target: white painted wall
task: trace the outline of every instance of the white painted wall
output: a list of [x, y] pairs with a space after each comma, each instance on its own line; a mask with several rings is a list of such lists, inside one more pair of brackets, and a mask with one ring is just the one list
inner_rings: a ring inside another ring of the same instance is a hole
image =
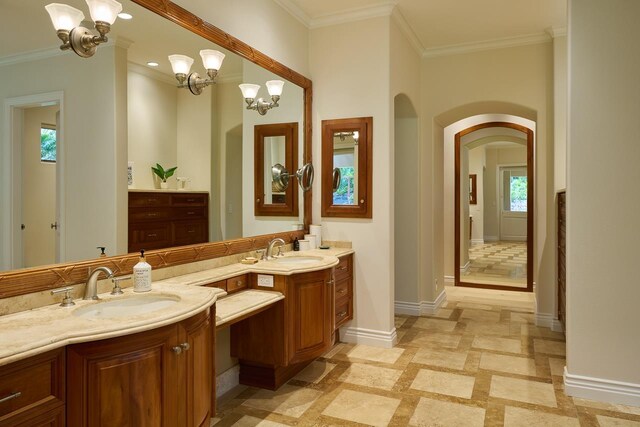
[[567, 165], [567, 124], [568, 102], [568, 71], [567, 66], [568, 60], [567, 37], [566, 36], [557, 36], [553, 38], [554, 90], [554, 169], [555, 191], [566, 189]]
[[22, 140], [22, 222], [27, 227], [22, 231], [23, 245], [23, 267], [30, 267], [51, 264], [55, 263], [56, 244], [55, 231], [50, 228], [50, 224], [56, 222], [56, 163], [42, 162], [40, 139], [42, 124], [56, 125], [56, 114], [59, 110], [59, 106], [29, 108], [24, 110]]
[[[640, 193], [634, 189], [640, 178], [640, 148], [638, 120], [640, 113], [640, 86], [637, 79], [640, 74], [640, 57], [638, 53], [640, 2], [625, 0], [612, 0], [605, 3], [597, 0], [570, 1], [569, 14], [569, 130], [567, 160], [567, 374], [565, 385], [568, 394], [640, 406], [640, 341], [638, 337], [640, 289], [637, 282], [637, 247], [640, 236], [637, 213], [640, 208]], [[575, 385], [576, 376], [585, 377], [586, 385]]]
[[[433, 266], [425, 264], [421, 272], [423, 282], [431, 284], [444, 277], [445, 261], [437, 258], [452, 250], [453, 241], [445, 238], [445, 230], [453, 228], [444, 222], [453, 212], [452, 187], [446, 185], [444, 168], [453, 161], [453, 155], [444, 155], [450, 140], [443, 133], [445, 127], [461, 119], [479, 114], [498, 113], [524, 117], [537, 122], [535, 170], [536, 182], [535, 240], [534, 277], [538, 282], [536, 293], [539, 313], [555, 314], [555, 210], [554, 205], [552, 104], [553, 106], [553, 60], [551, 43], [532, 45], [424, 59], [422, 64], [423, 102], [423, 132], [426, 146], [421, 156], [421, 168], [424, 172], [425, 196], [421, 203], [421, 257], [436, 260]], [[433, 301], [442, 288], [430, 286], [427, 290]], [[444, 210], [435, 209], [431, 206], [444, 206]]]
[[[187, 177], [191, 180], [188, 187], [190, 190], [211, 192], [211, 178], [212, 168], [211, 163], [212, 137], [212, 118], [213, 114], [212, 91], [206, 88], [200, 96], [194, 96], [189, 90], [178, 90], [177, 101], [177, 135], [176, 142], [177, 164], [178, 168], [171, 180], [171, 188], [177, 185], [176, 177]], [[210, 194], [210, 197], [218, 197], [218, 195]]]

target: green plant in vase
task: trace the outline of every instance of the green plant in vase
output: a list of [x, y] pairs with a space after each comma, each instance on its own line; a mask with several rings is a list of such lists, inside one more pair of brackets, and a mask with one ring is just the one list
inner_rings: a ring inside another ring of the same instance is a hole
[[163, 189], [169, 188], [168, 187], [167, 179], [174, 175], [177, 168], [177, 166], [165, 170], [158, 162], [155, 167], [151, 167], [153, 172], [160, 180], [160, 187]]

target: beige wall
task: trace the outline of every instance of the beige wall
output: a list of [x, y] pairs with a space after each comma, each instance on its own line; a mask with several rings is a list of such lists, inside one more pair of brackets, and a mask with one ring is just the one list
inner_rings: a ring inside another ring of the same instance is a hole
[[201, 95], [195, 97], [189, 90], [179, 90], [177, 98], [177, 136], [176, 141], [177, 163], [178, 168], [169, 185], [174, 188], [177, 184], [176, 177], [185, 177], [190, 178], [189, 189], [197, 191], [208, 191], [212, 197], [219, 197], [211, 193], [211, 176], [212, 170], [211, 163], [213, 106], [212, 101], [212, 90], [205, 89]]
[[40, 140], [41, 128], [43, 124], [56, 125], [56, 114], [59, 110], [59, 106], [29, 108], [24, 110], [21, 155], [22, 153], [22, 222], [27, 227], [22, 231], [23, 245], [23, 267], [30, 267], [55, 263], [56, 244], [55, 231], [50, 228], [50, 224], [56, 222], [56, 163], [42, 162]]
[[567, 115], [568, 111], [567, 107], [568, 101], [568, 60], [567, 37], [566, 36], [556, 36], [553, 40], [554, 64], [554, 163], [555, 190], [562, 190], [566, 188], [567, 162]]
[[471, 237], [472, 243], [483, 243], [484, 239], [484, 170], [486, 158], [485, 147], [481, 146], [469, 150], [469, 174], [476, 174], [476, 199], [477, 203], [474, 205], [470, 205], [470, 214], [473, 218], [472, 236]]
[[[535, 120], [537, 124], [536, 139], [536, 191], [534, 276], [538, 281], [537, 294], [538, 312], [548, 314], [555, 313], [555, 235], [553, 193], [553, 54], [551, 42], [540, 44], [424, 59], [422, 64], [423, 102], [423, 133], [426, 137], [424, 150], [421, 156], [421, 169], [425, 171], [425, 198], [421, 206], [422, 217], [421, 224], [422, 258], [438, 259], [440, 253], [446, 254], [444, 218], [449, 217], [446, 209], [452, 209], [452, 204], [446, 203], [445, 194], [453, 194], [444, 185], [445, 170], [438, 170], [443, 163], [445, 169], [453, 157], [444, 156], [447, 142], [442, 133], [445, 127], [463, 118], [479, 114], [494, 113], [509, 114]], [[433, 301], [443, 286], [431, 286], [436, 279], [443, 281], [445, 260], [431, 267], [425, 264], [422, 272], [423, 282], [429, 284], [428, 291]], [[441, 212], [431, 206], [444, 206], [445, 211]]]
[[[640, 208], [640, 193], [634, 189], [640, 178], [640, 145], [638, 137], [640, 57], [638, 53], [640, 2], [625, 0], [585, 0], [570, 2], [569, 15], [569, 131], [567, 157], [567, 373], [565, 386], [569, 394], [625, 403], [640, 406], [640, 341], [638, 337], [640, 289], [637, 279], [637, 248], [640, 237], [637, 212]], [[574, 376], [585, 377], [586, 386], [576, 385]]]

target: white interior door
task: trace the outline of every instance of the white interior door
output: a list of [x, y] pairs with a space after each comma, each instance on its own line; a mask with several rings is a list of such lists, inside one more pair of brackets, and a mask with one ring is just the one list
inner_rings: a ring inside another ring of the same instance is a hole
[[526, 166], [511, 166], [509, 167], [500, 167], [499, 193], [501, 201], [500, 206], [500, 240], [507, 241], [527, 241], [527, 170]]

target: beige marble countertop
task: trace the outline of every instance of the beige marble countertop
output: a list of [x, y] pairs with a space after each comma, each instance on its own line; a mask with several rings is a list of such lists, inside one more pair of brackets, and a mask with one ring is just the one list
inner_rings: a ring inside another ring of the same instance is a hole
[[325, 250], [317, 249], [313, 250], [293, 252], [286, 252], [283, 258], [301, 256], [310, 256], [322, 258], [319, 261], [311, 263], [297, 264], [287, 264], [270, 261], [260, 261], [254, 264], [247, 264], [237, 263], [189, 274], [177, 276], [159, 281], [155, 283], [178, 285], [185, 285], [200, 286], [248, 273], [274, 274], [281, 275], [289, 275], [310, 272], [320, 270], [334, 266], [338, 264], [338, 257], [350, 254], [354, 252], [352, 248], [332, 248]]
[[280, 292], [274, 291], [269, 291], [255, 290], [251, 289], [228, 296], [217, 301], [216, 306], [216, 327], [218, 327], [246, 315], [254, 311], [270, 305], [285, 298]]
[[[214, 288], [181, 286], [154, 283], [152, 291], [141, 294], [134, 294], [131, 288], [125, 289], [123, 295], [100, 294], [101, 301], [75, 299], [76, 305], [71, 307], [61, 307], [57, 304], [38, 308], [0, 317], [0, 366], [57, 348], [72, 344], [127, 335], [153, 329], [178, 322], [199, 313], [213, 305], [219, 296], [226, 293], [222, 290]], [[126, 298], [134, 295], [138, 296], [156, 295], [180, 298], [177, 303], [150, 313], [112, 318], [86, 318], [74, 315], [74, 310], [104, 301]]]

